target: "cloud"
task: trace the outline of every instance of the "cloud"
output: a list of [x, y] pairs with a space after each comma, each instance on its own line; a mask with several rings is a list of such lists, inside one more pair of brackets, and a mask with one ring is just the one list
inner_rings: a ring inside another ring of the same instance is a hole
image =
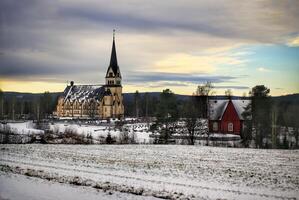
[[160, 82], [149, 83], [148, 86], [150, 88], [156, 88], [171, 87], [186, 87], [190, 86], [190, 84], [182, 82], [172, 82], [162, 81], [158, 81]]
[[299, 47], [299, 36], [289, 39], [289, 41], [287, 43], [288, 46], [293, 47]]
[[214, 72], [219, 65], [224, 64], [232, 66], [238, 66], [242, 65], [245, 61], [241, 59], [227, 55], [223, 54], [211, 53], [203, 55], [193, 55], [182, 53], [175, 53], [177, 54], [172, 54], [162, 59], [155, 62], [152, 68], [152, 70], [158, 71], [161, 72], [167, 72], [171, 71], [172, 72], [183, 73], [187, 71], [189, 72], [198, 73], [210, 73]]
[[[291, 34], [298, 35], [299, 25], [297, 21], [299, 17], [298, 9], [299, 1], [287, 1], [274, 2], [267, 0], [238, 1], [232, 0], [220, 0], [216, 3], [203, 0], [194, 1], [190, 0], [183, 1], [175, 0], [152, 1], [142, 0], [111, 1], [97, 0], [54, 0], [50, 1], [38, 0], [0, 0], [0, 75], [2, 79], [47, 81], [63, 83], [67, 80], [74, 80], [81, 83], [104, 83], [104, 74], [108, 65], [111, 47], [112, 29], [117, 28], [116, 42], [119, 64], [125, 82], [132, 83], [144, 83], [143, 78], [149, 81], [157, 83], [156, 76], [165, 84], [173, 84], [177, 77], [181, 85], [207, 80], [218, 82], [229, 82], [241, 77], [233, 74], [247, 62], [245, 58], [248, 52], [231, 52], [241, 46], [255, 44], [278, 44], [285, 43], [285, 38]], [[295, 37], [289, 45], [298, 45]], [[168, 72], [174, 72], [168, 76], [163, 75]], [[224, 73], [224, 67], [230, 68]], [[188, 80], [182, 76], [190, 76]], [[132, 75], [132, 71], [139, 72]]]
[[239, 85], [233, 86], [234, 85], [228, 86], [218, 86], [214, 84], [218, 84], [230, 82], [234, 83], [238, 77], [229, 76], [215, 75], [200, 74], [184, 73], [174, 73], [158, 72], [154, 72], [140, 73], [132, 72], [124, 81], [124, 85], [129, 87], [134, 86], [138, 88], [152, 88], [159, 89], [167, 87], [174, 88], [181, 90], [178, 88], [185, 88], [185, 91], [180, 91], [181, 93], [192, 92], [197, 85], [202, 84], [207, 82], [211, 82], [216, 90], [219, 89], [228, 89], [226, 88], [240, 90], [250, 89], [246, 86], [237, 86]]
[[257, 68], [258, 71], [263, 72], [270, 72], [271, 70], [267, 68], [263, 67], [261, 67]]
[[125, 81], [130, 84], [131, 83], [148, 83], [165, 81], [169, 82], [186, 83], [190, 83], [197, 84], [204, 83], [208, 81], [213, 83], [217, 83], [228, 82], [233, 80], [237, 78], [235, 77], [229, 76], [205, 75], [201, 75], [185, 73], [175, 73], [155, 72], [150, 72], [146, 73], [139, 73], [131, 74]]
[[214, 86], [214, 88], [219, 89], [234, 89], [239, 90], [250, 89], [250, 87], [246, 86]]

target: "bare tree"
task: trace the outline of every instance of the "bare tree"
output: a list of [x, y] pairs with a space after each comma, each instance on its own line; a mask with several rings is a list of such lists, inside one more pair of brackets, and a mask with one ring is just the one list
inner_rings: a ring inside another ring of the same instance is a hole
[[0, 119], [3, 119], [4, 107], [4, 96], [2, 91], [0, 88], [0, 110], [1, 108], [0, 115]]
[[189, 99], [184, 105], [183, 111], [184, 115], [184, 123], [185, 121], [184, 128], [185, 132], [187, 132], [187, 136], [188, 144], [190, 145], [194, 145], [196, 137], [202, 134], [207, 133], [208, 133], [207, 128], [207, 120], [203, 120], [203, 118], [201, 114], [202, 109], [199, 109], [198, 100], [198, 99], [191, 96]]
[[128, 144], [129, 142], [129, 135], [128, 128], [126, 127], [120, 132], [119, 141], [121, 144]]
[[225, 96], [231, 97], [233, 94], [232, 90], [231, 89], [227, 89], [225, 92]]
[[129, 136], [129, 143], [131, 144], [135, 144], [136, 142], [136, 134], [134, 130], [134, 128]]
[[97, 103], [95, 99], [91, 99], [91, 101], [89, 103], [89, 117], [93, 119], [94, 119], [96, 114], [98, 104], [97, 106]]
[[198, 85], [195, 93], [196, 96], [209, 96], [207, 95], [213, 94], [213, 89], [214, 87], [211, 82], [208, 81], [204, 84]]

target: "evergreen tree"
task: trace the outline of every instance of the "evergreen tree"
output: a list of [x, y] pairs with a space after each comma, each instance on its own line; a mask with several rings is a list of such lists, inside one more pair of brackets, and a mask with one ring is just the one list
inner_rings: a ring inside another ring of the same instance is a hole
[[176, 98], [174, 94], [171, 90], [167, 89], [165, 89], [160, 95], [160, 100], [157, 107], [157, 112], [156, 114], [157, 122], [162, 128], [161, 136], [160, 140], [161, 139], [163, 143], [167, 143], [171, 136], [174, 125], [178, 117], [178, 112]]
[[[258, 85], [253, 88], [252, 89], [251, 93], [252, 105], [251, 110], [252, 108], [252, 119], [253, 127], [255, 134], [255, 142], [257, 147], [259, 148], [263, 148], [267, 146], [268, 142], [267, 141], [271, 132], [271, 100], [269, 96], [270, 90], [271, 89], [269, 89], [263, 85]], [[263, 143], [265, 139], [266, 143]]]
[[148, 119], [149, 115], [148, 116], [149, 102], [149, 94], [147, 93], [144, 94], [144, 99], [145, 111], [144, 111], [146, 119]]
[[285, 126], [288, 127], [292, 127], [294, 130], [294, 135], [296, 140], [295, 147], [298, 148], [299, 130], [299, 119], [298, 121], [299, 105], [297, 104], [290, 104], [286, 109], [283, 114], [283, 117], [285, 122]]
[[242, 142], [245, 147], [249, 147], [249, 145], [252, 139], [252, 102], [245, 107], [244, 113], [243, 111], [242, 116], [244, 120], [243, 125], [243, 130], [241, 132], [241, 136]]
[[111, 136], [110, 132], [109, 132], [106, 138], [106, 144], [112, 144], [113, 142], [113, 140]]
[[39, 111], [39, 118], [41, 119], [48, 118], [51, 113], [52, 115], [53, 109], [53, 99], [51, 95], [48, 91], [47, 91], [43, 93], [35, 103], [37, 103], [40, 105], [35, 105], [36, 109], [40, 110]]
[[138, 120], [139, 117], [140, 107], [140, 95], [137, 89], [134, 95], [134, 99], [135, 111], [135, 116]]

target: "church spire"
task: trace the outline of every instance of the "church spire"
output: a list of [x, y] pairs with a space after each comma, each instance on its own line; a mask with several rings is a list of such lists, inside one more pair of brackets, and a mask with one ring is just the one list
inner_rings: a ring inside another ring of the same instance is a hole
[[115, 44], [115, 30], [113, 30], [113, 39], [112, 50], [111, 54], [110, 63], [109, 67], [111, 67], [115, 75], [117, 72], [118, 67], [117, 58]]

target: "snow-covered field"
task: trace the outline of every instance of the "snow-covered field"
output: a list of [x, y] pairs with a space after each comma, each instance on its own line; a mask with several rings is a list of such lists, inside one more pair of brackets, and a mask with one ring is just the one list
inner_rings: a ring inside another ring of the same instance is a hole
[[[115, 124], [111, 123], [110, 125], [101, 125], [79, 124], [66, 123], [60, 122], [55, 123], [51, 123], [49, 127], [52, 132], [57, 133], [62, 133], [66, 130], [70, 130], [82, 135], [86, 136], [91, 135], [94, 140], [94, 143], [97, 143], [98, 139], [102, 137], [102, 138], [106, 138], [108, 134], [109, 134], [117, 140], [119, 140], [121, 135], [119, 129], [115, 128]], [[146, 144], [150, 143], [150, 139], [149, 135], [153, 133], [148, 130], [148, 125], [145, 123], [136, 123], [134, 124], [127, 124], [122, 128], [127, 128], [129, 137], [133, 137], [136, 143]], [[35, 124], [31, 121], [24, 122], [6, 123], [8, 125], [0, 124], [0, 132], [4, 130], [5, 128], [9, 128], [12, 133], [17, 134], [25, 135], [38, 134], [44, 134], [44, 130], [40, 130], [35, 128]]]
[[[153, 197], [173, 199], [179, 198], [200, 199], [299, 199], [299, 150], [270, 150], [210, 147], [196, 146], [164, 145], [54, 145], [28, 144], [26, 145], [0, 145], [0, 170], [2, 174], [20, 174], [50, 180], [52, 184], [59, 182], [65, 184], [79, 185], [81, 187], [100, 191], [99, 198], [106, 192], [124, 196], [133, 194], [142, 197]], [[16, 190], [22, 189], [15, 186]]]
[[[34, 128], [35, 124], [31, 121], [26, 121], [26, 122], [8, 123], [7, 122], [7, 127], [9, 128], [12, 133], [17, 134], [28, 134], [26, 135], [35, 134], [43, 134], [44, 132], [45, 131]], [[0, 124], [0, 131], [6, 128], [4, 124]]]
[[94, 188], [78, 186], [67, 184], [55, 182], [51, 182], [39, 178], [31, 177], [15, 174], [0, 173], [0, 199], [3, 200], [86, 200], [111, 200], [109, 199], [118, 200], [151, 200], [156, 198], [152, 197], [142, 196], [138, 196], [131, 194], [116, 192], [104, 192], [100, 190], [95, 190]]
[[[87, 135], [91, 135], [95, 140], [95, 142], [97, 138], [102, 137], [106, 138], [109, 132], [113, 138], [114, 137], [119, 140], [120, 134], [120, 130], [115, 128], [113, 124], [111, 126], [105, 125], [92, 125], [80, 124], [82, 125], [74, 124], [60, 123], [56, 123], [52, 125], [50, 125], [50, 129], [54, 132], [63, 132], [67, 129], [73, 130], [77, 132], [78, 134]], [[148, 127], [146, 123], [138, 123], [134, 124], [127, 124], [123, 127], [128, 129], [128, 134], [130, 135], [134, 134], [134, 136], [136, 143], [150, 143], [150, 139], [149, 135], [152, 133], [148, 131]]]

